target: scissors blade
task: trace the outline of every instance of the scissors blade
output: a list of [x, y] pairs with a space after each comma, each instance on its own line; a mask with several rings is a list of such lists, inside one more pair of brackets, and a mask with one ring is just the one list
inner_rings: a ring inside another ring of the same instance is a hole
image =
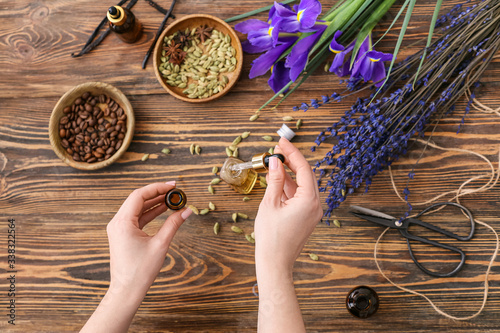
[[351, 206], [351, 213], [356, 216], [363, 219], [370, 221], [374, 223], [388, 227], [395, 228], [399, 228], [401, 227], [395, 224], [398, 220], [391, 216], [383, 213], [362, 207], [356, 206]]
[[354, 205], [351, 205], [350, 208], [351, 213], [358, 213], [371, 216], [378, 217], [391, 220], [395, 220], [396, 218], [392, 216], [385, 214], [381, 212], [362, 207]]

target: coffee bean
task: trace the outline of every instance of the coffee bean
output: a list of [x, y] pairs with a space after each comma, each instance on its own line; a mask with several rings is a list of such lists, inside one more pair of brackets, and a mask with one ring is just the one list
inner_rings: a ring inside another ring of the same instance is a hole
[[59, 134], [61, 138], [64, 138], [66, 136], [66, 132], [65, 129], [60, 129]]
[[68, 117], [64, 116], [66, 117], [62, 117], [60, 121], [60, 124], [64, 124], [63, 125], [68, 123], [69, 120]]
[[118, 104], [114, 104], [111, 108], [111, 111], [116, 113], [117, 109], [118, 111], [119, 105]]
[[103, 157], [103, 154], [101, 154], [97, 152], [93, 152], [92, 154], [96, 157], [98, 158], [98, 159]]
[[113, 138], [117, 136], [118, 134], [118, 132], [117, 131], [113, 131], [110, 133], [110, 137]]
[[123, 141], [121, 140], [119, 140], [116, 145], [115, 148], [117, 150], [119, 150], [121, 148]]
[[112, 147], [115, 147], [116, 145], [117, 140], [116, 142], [116, 140], [112, 140], [110, 143], [111, 148]]
[[63, 111], [64, 114], [67, 114], [71, 112], [71, 108], [72, 107], [68, 106], [64, 108]]
[[95, 106], [97, 103], [97, 99], [94, 98], [90, 100], [89, 103], [91, 106]]
[[114, 106], [115, 105], [115, 101], [111, 99], [109, 100], [111, 101], [107, 102], [107, 103], [110, 108]]
[[106, 97], [107, 99], [106, 95], [103, 94], [99, 96], [99, 102], [101, 103], [105, 103], [106, 101]]
[[72, 149], [68, 147], [66, 150], [69, 155], [73, 155], [74, 153]]
[[88, 128], [88, 124], [89, 123], [85, 122], [81, 124], [84, 125], [80, 128], [82, 128], [82, 131], [84, 131]]
[[126, 114], [121, 115], [123, 116], [118, 117], [119, 120], [124, 121], [128, 118], [127, 117]]
[[93, 163], [97, 161], [98, 160], [94, 157], [92, 157], [88, 159], [87, 162], [89, 163]]
[[81, 97], [82, 99], [87, 100], [90, 96], [91, 98], [91, 93], [87, 91], [88, 92], [84, 92]]
[[86, 153], [84, 156], [84, 160], [87, 160], [92, 157], [92, 154], [90, 153]]
[[104, 110], [104, 116], [106, 117], [110, 115], [110, 110], [107, 106]]
[[109, 104], [112, 99], [108, 96], [106, 96], [106, 100], [105, 103], [108, 104]]
[[95, 128], [93, 127], [88, 127], [87, 130], [87, 132], [92, 133], [94, 133], [95, 132]]
[[115, 151], [116, 150], [112, 147], [111, 147], [107, 149], [106, 152], [107, 155], [112, 155]]
[[61, 142], [61, 144], [63, 147], [64, 148], [68, 148], [69, 146], [69, 142], [65, 139], [64, 138]]
[[118, 120], [116, 119], [112, 119], [111, 124], [113, 126], [115, 126], [116, 125]]
[[111, 112], [110, 117], [114, 119], [115, 118], [117, 118], [117, 116], [115, 112]]
[[81, 128], [80, 127], [76, 127], [74, 130], [74, 133], [79, 134], [81, 132]]
[[125, 138], [125, 134], [123, 133], [119, 133], [117, 137], [119, 140], [123, 140]]
[[82, 104], [82, 102], [83, 102], [81, 98], [78, 98], [75, 100], [75, 104], [78, 105]]

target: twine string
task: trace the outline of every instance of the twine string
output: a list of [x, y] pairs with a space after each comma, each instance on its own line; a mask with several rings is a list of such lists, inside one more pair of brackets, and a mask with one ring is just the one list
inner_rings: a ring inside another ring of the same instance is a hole
[[[440, 150], [471, 154], [484, 160], [490, 168], [490, 172], [478, 176], [472, 177], [461, 184], [458, 189], [443, 193], [423, 202], [411, 203], [416, 206], [423, 205], [427, 205], [447, 195], [455, 195], [447, 201], [455, 201], [460, 204], [460, 197], [471, 194], [486, 191], [492, 188], [498, 183], [500, 176], [500, 149], [499, 154], [498, 168], [496, 169], [487, 157], [474, 151], [458, 148], [448, 148], [442, 147], [432, 142], [419, 139], [415, 139], [415, 141]], [[383, 271], [377, 259], [378, 247], [383, 237], [390, 228], [386, 228], [380, 235], [376, 241], [374, 249], [374, 257], [375, 263], [380, 273], [390, 284], [399, 289], [415, 295], [420, 296], [427, 300], [436, 312], [449, 319], [460, 321], [470, 320], [478, 316], [483, 310], [487, 300], [489, 288], [488, 278], [492, 267], [496, 259], [500, 246], [500, 240], [497, 232], [487, 223], [474, 218], [474, 222], [490, 229], [495, 236], [496, 240], [496, 246], [485, 273], [484, 280], [484, 291], [482, 303], [479, 309], [472, 315], [461, 317], [454, 316], [447, 313], [442, 310], [431, 300], [425, 295], [421, 293], [402, 286], [392, 281]], [[484, 113], [494, 113], [500, 116], [500, 108], [494, 109], [484, 105], [475, 98], [473, 98], [473, 108]], [[465, 189], [467, 185], [474, 181], [481, 179], [489, 176], [489, 180], [484, 185], [477, 188]], [[394, 180], [391, 167], [388, 167], [390, 179], [394, 191], [401, 201], [406, 202], [399, 192]], [[438, 211], [446, 206], [442, 206], [425, 214], [429, 214]], [[471, 92], [468, 89], [466, 94], [470, 97]], [[493, 58], [500, 58], [499, 54]], [[463, 215], [467, 215], [462, 211]], [[417, 214], [409, 216], [412, 217]]]

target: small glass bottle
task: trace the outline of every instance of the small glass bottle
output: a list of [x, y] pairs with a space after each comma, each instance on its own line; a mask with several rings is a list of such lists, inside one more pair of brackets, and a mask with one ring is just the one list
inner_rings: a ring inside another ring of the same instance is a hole
[[266, 152], [262, 154], [257, 154], [253, 156], [251, 161], [247, 162], [243, 162], [242, 160], [232, 157], [227, 158], [221, 169], [220, 174], [222, 180], [231, 185], [235, 191], [244, 194], [250, 193], [254, 187], [258, 177], [258, 173], [264, 173], [268, 171], [270, 157], [278, 157], [283, 163], [285, 160], [284, 156], [280, 154], [274, 154], [272, 155]]
[[228, 157], [225, 162], [221, 169], [220, 174], [221, 178], [233, 188], [237, 192], [243, 194], [249, 194], [254, 187], [258, 177], [258, 173], [253, 169], [233, 170], [232, 167], [233, 166], [244, 162], [243, 161], [234, 157]]
[[119, 6], [113, 6], [108, 9], [107, 16], [111, 30], [115, 32], [124, 42], [129, 43], [133, 43], [141, 37], [143, 28], [141, 23], [129, 9]]
[[165, 196], [165, 203], [168, 208], [172, 210], [179, 210], [183, 208], [186, 204], [187, 200], [187, 198], [185, 194], [182, 190], [174, 188], [174, 189], [170, 190]]
[[350, 291], [346, 298], [346, 306], [349, 312], [356, 317], [363, 318], [367, 318], [374, 314], [378, 310], [379, 304], [379, 299], [377, 293], [372, 288], [365, 286], [360, 286], [355, 288]]

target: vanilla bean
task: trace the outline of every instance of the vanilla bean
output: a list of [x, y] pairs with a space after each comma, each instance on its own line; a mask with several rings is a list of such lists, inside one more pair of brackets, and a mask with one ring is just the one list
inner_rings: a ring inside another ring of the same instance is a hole
[[173, 0], [169, 9], [163, 20], [160, 25], [157, 31], [154, 39], [150, 46], [149, 50], [148, 50], [142, 63], [142, 69], [145, 69], [148, 60], [155, 45], [158, 40], [159, 36], [160, 36], [163, 29], [174, 8], [176, 1], [177, 0]]
[[[165, 15], [166, 15], [168, 11], [154, 1], [152, 0], [145, 0], [147, 3], [161, 13]], [[170, 17], [173, 19], [175, 19], [175, 15], [171, 14]]]

